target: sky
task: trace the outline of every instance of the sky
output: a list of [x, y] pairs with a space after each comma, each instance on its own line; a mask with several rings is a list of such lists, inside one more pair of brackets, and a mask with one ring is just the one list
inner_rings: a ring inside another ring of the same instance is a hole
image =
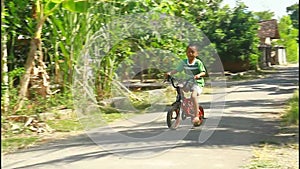
[[[239, 1], [244, 2], [245, 5], [248, 6], [248, 10], [256, 12], [265, 11], [270, 10], [268, 11], [274, 12], [274, 16], [275, 15], [273, 19], [278, 19], [285, 15], [289, 15], [286, 12], [286, 7], [290, 6], [296, 3], [300, 4], [299, 3], [299, 0], [241, 0]], [[232, 8], [235, 6], [236, 2], [236, 0], [223, 0], [223, 1], [222, 5], [227, 4]]]

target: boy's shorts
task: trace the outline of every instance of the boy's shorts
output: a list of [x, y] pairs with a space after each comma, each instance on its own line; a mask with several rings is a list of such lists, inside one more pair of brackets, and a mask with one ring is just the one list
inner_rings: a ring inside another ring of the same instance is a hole
[[192, 85], [185, 86], [187, 87], [186, 90], [183, 91], [188, 91], [192, 92], [193, 91], [197, 91], [197, 96], [198, 96], [202, 93], [203, 89], [203, 87], [198, 86], [200, 85], [194, 84], [190, 84]]
[[191, 91], [197, 91], [197, 95], [199, 96], [202, 92], [203, 91], [203, 87], [201, 87], [195, 84], [195, 86], [194, 84], [191, 88]]

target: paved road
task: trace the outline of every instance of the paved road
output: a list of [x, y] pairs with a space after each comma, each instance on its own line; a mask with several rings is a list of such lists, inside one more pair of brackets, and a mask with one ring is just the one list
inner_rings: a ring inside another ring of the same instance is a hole
[[[122, 168], [127, 169], [151, 169], [156, 168], [161, 169], [170, 168], [174, 169], [191, 168], [199, 168], [214, 169], [218, 168], [227, 169], [237, 169], [248, 163], [251, 157], [253, 146], [259, 143], [268, 141], [277, 142], [284, 142], [291, 139], [287, 136], [278, 135], [278, 113], [282, 111], [286, 100], [292, 96], [293, 92], [298, 86], [299, 79], [298, 75], [299, 65], [292, 65], [287, 67], [277, 67], [277, 73], [271, 74], [267, 78], [241, 82], [227, 83], [225, 99], [225, 106], [216, 103], [222, 102], [222, 99], [215, 98], [211, 95], [206, 95], [202, 97], [202, 103], [206, 111], [206, 115], [207, 119], [202, 127], [195, 129], [190, 129], [191, 125], [186, 119], [177, 130], [167, 130], [165, 122], [165, 113], [158, 112], [135, 117], [125, 122], [114, 124], [108, 127], [98, 128], [81, 135], [73, 137], [69, 139], [52, 142], [41, 146], [3, 156], [2, 159], [2, 169], [9, 169], [17, 168], [40, 169], [118, 169]], [[146, 119], [152, 119], [146, 124], [141, 122]], [[213, 99], [217, 106], [210, 106]]]

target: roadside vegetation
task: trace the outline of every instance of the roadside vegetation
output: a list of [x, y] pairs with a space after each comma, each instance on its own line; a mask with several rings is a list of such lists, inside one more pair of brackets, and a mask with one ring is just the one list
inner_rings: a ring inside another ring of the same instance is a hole
[[294, 93], [293, 97], [289, 100], [288, 104], [288, 108], [286, 112], [283, 116], [283, 120], [284, 124], [289, 125], [299, 125], [299, 90], [296, 90]]
[[253, 152], [253, 156], [249, 164], [243, 167], [249, 169], [271, 169], [269, 168], [295, 169], [299, 168], [299, 145], [298, 141], [299, 137], [299, 90], [296, 90], [292, 98], [288, 102], [286, 108], [281, 117], [281, 121], [282, 121], [281, 125], [280, 134], [288, 135], [290, 139], [283, 143], [273, 142], [264, 143], [259, 145], [255, 147]]

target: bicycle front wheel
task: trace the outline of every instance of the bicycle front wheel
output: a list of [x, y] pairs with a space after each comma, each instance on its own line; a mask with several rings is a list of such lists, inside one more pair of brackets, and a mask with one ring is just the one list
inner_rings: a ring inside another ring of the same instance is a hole
[[180, 109], [179, 107], [175, 107], [173, 106], [168, 110], [166, 120], [167, 120], [167, 124], [168, 128], [172, 129], [176, 129], [179, 125], [180, 121]]

